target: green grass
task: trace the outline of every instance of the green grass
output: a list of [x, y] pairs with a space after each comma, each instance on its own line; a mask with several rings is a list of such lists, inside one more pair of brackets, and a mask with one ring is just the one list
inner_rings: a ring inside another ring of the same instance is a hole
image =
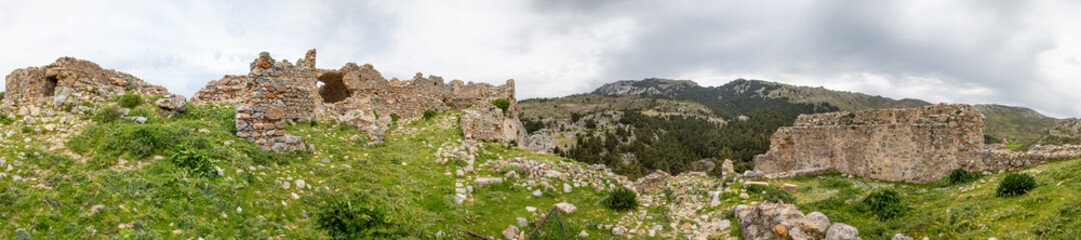
[[[1007, 198], [996, 197], [996, 190], [999, 184], [1010, 172], [985, 176], [967, 183], [953, 185], [945, 178], [938, 182], [924, 185], [877, 181], [864, 182], [845, 179], [836, 174], [823, 175], [824, 181], [817, 181], [814, 176], [802, 177], [785, 180], [804, 187], [796, 195], [797, 205], [804, 213], [816, 211], [826, 214], [832, 222], [842, 222], [858, 228], [863, 239], [887, 239], [900, 232], [918, 239], [924, 237], [935, 239], [986, 239], [992, 237], [1000, 239], [1073, 239], [1081, 235], [1081, 206], [1075, 199], [1081, 192], [1081, 159], [1055, 161], [1024, 170], [1035, 176], [1038, 186], [1024, 195]], [[889, 189], [899, 193], [901, 204], [907, 206], [905, 214], [882, 221], [861, 199], [880, 189]], [[842, 180], [851, 184], [841, 184]]]
[[[300, 136], [317, 147], [315, 152], [279, 154], [259, 151], [255, 144], [235, 137], [231, 107], [218, 105], [189, 105], [189, 112], [172, 118], [153, 117], [146, 125], [122, 120], [96, 124], [88, 118], [80, 120], [91, 125], [67, 141], [64, 148], [42, 150], [41, 146], [51, 146], [44, 140], [54, 135], [17, 133], [9, 139], [20, 139], [20, 144], [0, 144], [0, 156], [23, 162], [23, 166], [9, 172], [0, 182], [0, 216], [6, 220], [0, 226], [0, 238], [12, 238], [18, 229], [24, 229], [35, 239], [127, 239], [131, 238], [204, 239], [232, 238], [249, 239], [329, 239], [332, 233], [316, 226], [317, 215], [335, 197], [363, 196], [378, 205], [395, 239], [436, 239], [436, 233], [442, 231], [448, 240], [453, 226], [495, 237], [518, 217], [528, 218], [531, 226], [520, 228], [528, 233], [554, 203], [568, 202], [578, 207], [578, 212], [564, 216], [571, 236], [583, 230], [594, 236], [609, 236], [607, 232], [586, 225], [600, 223], [611, 224], [622, 215], [605, 209], [599, 204], [607, 194], [580, 187], [570, 194], [559, 191], [546, 192], [544, 197], [532, 197], [530, 190], [507, 183], [475, 188], [471, 200], [459, 205], [453, 202], [455, 183], [455, 164], [435, 163], [437, 148], [445, 143], [456, 144], [463, 139], [455, 110], [437, 114], [429, 121], [400, 122], [387, 136], [385, 143], [368, 146], [364, 131], [332, 124], [301, 124], [286, 127], [290, 134]], [[498, 176], [481, 165], [487, 161], [520, 157], [541, 161], [568, 161], [561, 158], [508, 148], [496, 143], [486, 143], [476, 158], [482, 175]], [[540, 231], [544, 237], [556, 237], [552, 222]], [[4, 131], [22, 128], [21, 123], [2, 127]], [[310, 188], [297, 189], [296, 180], [303, 180]], [[13, 181], [11, 175], [19, 175], [27, 181]], [[538, 208], [533, 214], [525, 210], [527, 206]], [[103, 205], [96, 214], [90, 211], [97, 205]], [[561, 186], [564, 182], [556, 179], [551, 185]], [[30, 137], [32, 141], [22, 145], [23, 137]], [[211, 131], [207, 134], [197, 132], [204, 128]], [[216, 176], [219, 167], [225, 176]]]

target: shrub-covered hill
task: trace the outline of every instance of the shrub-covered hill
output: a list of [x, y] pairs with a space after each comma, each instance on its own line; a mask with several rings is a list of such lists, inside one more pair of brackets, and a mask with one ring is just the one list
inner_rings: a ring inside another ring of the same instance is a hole
[[[113, 102], [94, 107], [97, 114], [73, 114], [48, 108], [27, 110], [27, 115], [8, 115], [0, 126], [0, 214], [0, 238], [21, 239], [399, 239], [451, 239], [455, 226], [487, 236], [502, 236], [512, 225], [526, 236], [556, 203], [567, 202], [577, 210], [562, 217], [571, 239], [610, 239], [616, 231], [624, 236], [665, 239], [701, 234], [727, 238], [731, 228], [710, 228], [731, 217], [726, 208], [760, 198], [757, 194], [741, 201], [735, 193], [724, 194], [725, 205], [703, 208], [706, 191], [719, 185], [717, 180], [698, 176], [701, 186], [690, 188], [686, 185], [655, 197], [644, 198], [630, 211], [614, 211], [605, 207], [609, 193], [630, 183], [600, 165], [589, 166], [552, 155], [541, 155], [496, 143], [466, 141], [457, 123], [459, 112], [444, 112], [427, 121], [420, 117], [399, 119], [382, 144], [370, 144], [362, 131], [332, 122], [301, 122], [286, 129], [316, 147], [312, 153], [269, 153], [260, 151], [254, 143], [238, 139], [233, 131], [233, 107], [221, 105], [189, 105], [187, 112], [170, 118], [160, 117], [161, 111], [151, 104], [153, 98], [136, 101], [114, 100], [130, 107], [127, 111]], [[534, 239], [559, 239], [562, 232], [554, 216]]]

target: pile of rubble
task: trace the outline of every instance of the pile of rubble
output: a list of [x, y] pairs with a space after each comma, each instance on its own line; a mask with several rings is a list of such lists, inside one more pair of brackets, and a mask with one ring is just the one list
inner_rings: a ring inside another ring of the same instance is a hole
[[816, 239], [839, 240], [861, 240], [857, 228], [841, 223], [831, 223], [827, 217], [821, 213], [815, 212], [805, 215], [792, 204], [762, 202], [751, 205], [737, 205], [734, 210], [743, 238], [748, 240], [771, 239]]

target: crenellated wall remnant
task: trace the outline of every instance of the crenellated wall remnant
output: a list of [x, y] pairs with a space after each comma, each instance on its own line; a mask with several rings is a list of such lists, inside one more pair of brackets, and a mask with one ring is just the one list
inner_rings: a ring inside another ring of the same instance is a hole
[[38, 107], [51, 106], [58, 109], [68, 105], [80, 105], [84, 102], [90, 102], [94, 103], [103, 102], [117, 95], [127, 92], [133, 92], [145, 95], [169, 95], [168, 91], [163, 87], [149, 84], [140, 79], [129, 74], [109, 69], [104, 69], [92, 62], [68, 57], [61, 57], [51, 64], [40, 67], [32, 67], [14, 70], [6, 78], [6, 92], [0, 107], [0, 111], [9, 112], [20, 111], [16, 108], [34, 106]]
[[971, 172], [990, 170], [998, 170], [1041, 163], [1053, 159], [1081, 157], [1081, 146], [1057, 146], [1035, 147], [1028, 152], [1015, 152], [983, 145], [983, 115], [975, 108], [962, 104], [940, 104], [920, 108], [868, 110], [853, 112], [838, 112], [798, 116], [793, 127], [782, 127], [772, 135], [770, 149], [767, 153], [756, 156], [754, 175], [768, 178], [836, 172], [884, 180], [923, 183], [933, 182], [949, 174], [953, 169], [964, 169]]
[[[208, 84], [193, 97], [194, 102], [224, 102], [240, 104], [237, 110], [238, 136], [256, 141], [266, 149], [278, 151], [290, 151], [302, 149], [304, 145], [300, 140], [284, 133], [285, 122], [318, 119], [332, 119], [364, 130], [373, 141], [381, 141], [386, 130], [390, 128], [392, 114], [404, 117], [420, 116], [427, 110], [442, 111], [453, 109], [462, 110], [461, 123], [467, 138], [490, 140], [523, 142], [525, 132], [518, 119], [519, 110], [515, 96], [514, 81], [508, 79], [505, 85], [495, 86], [484, 83], [465, 83], [456, 79], [446, 84], [440, 76], [425, 77], [419, 72], [409, 82], [396, 79], [387, 80], [370, 64], [360, 65], [349, 63], [337, 70], [315, 68], [316, 51], [312, 49], [294, 65], [286, 60], [276, 61], [267, 53], [262, 53], [251, 65], [251, 72], [246, 76], [228, 76]], [[511, 104], [505, 112], [490, 103], [496, 99], [507, 99]]]

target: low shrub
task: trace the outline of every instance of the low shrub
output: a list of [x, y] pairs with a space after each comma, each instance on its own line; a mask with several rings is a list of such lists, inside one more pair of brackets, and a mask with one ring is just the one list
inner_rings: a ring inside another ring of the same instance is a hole
[[951, 172], [948, 178], [949, 184], [954, 185], [959, 184], [968, 183], [973, 181], [979, 177], [979, 175], [971, 173], [962, 169], [956, 169]]
[[511, 104], [509, 100], [500, 98], [501, 99], [496, 99], [491, 102], [492, 104], [501, 109], [502, 109], [503, 113], [505, 113], [507, 112], [510, 105]]
[[425, 121], [429, 121], [431, 119], [436, 116], [437, 113], [433, 110], [426, 110], [423, 114], [423, 118]]
[[380, 207], [369, 201], [362, 199], [347, 199], [343, 197], [330, 197], [318, 210], [315, 214], [315, 226], [319, 229], [327, 231], [332, 239], [372, 239], [391, 238], [398, 234], [393, 231], [394, 225], [384, 211], [384, 207]]
[[118, 105], [110, 103], [102, 106], [95, 111], [92, 119], [97, 122], [102, 124], [109, 123], [121, 118], [123, 113], [121, 108]]
[[1003, 197], [1010, 197], [1023, 195], [1038, 186], [1034, 177], [1027, 174], [1011, 173], [1005, 177], [996, 190], [996, 196]]
[[628, 189], [623, 188], [619, 188], [609, 193], [608, 197], [602, 200], [602, 205], [611, 210], [619, 212], [622, 211], [634, 210], [638, 205], [636, 194], [632, 191]]
[[170, 158], [171, 162], [178, 167], [185, 169], [189, 174], [208, 177], [217, 176], [210, 157], [203, 153], [195, 149], [190, 148], [186, 146], [181, 146]]
[[396, 123], [400, 118], [400, 116], [396, 114], [392, 114], [394, 113], [390, 114], [391, 119], [392, 123]]
[[879, 220], [887, 220], [902, 216], [903, 216], [908, 207], [901, 201], [899, 193], [890, 189], [883, 189], [872, 193], [862, 200], [863, 204], [870, 208], [871, 212], [877, 216]]
[[133, 108], [143, 104], [143, 99], [140, 95], [133, 93], [126, 93], [119, 96], [117, 101], [121, 107], [126, 108]]
[[795, 203], [795, 197], [790, 194], [790, 193], [779, 187], [773, 186], [751, 185], [747, 187], [747, 191], [754, 193], [759, 193], [763, 194], [764, 201], [770, 202], [774, 202]]

